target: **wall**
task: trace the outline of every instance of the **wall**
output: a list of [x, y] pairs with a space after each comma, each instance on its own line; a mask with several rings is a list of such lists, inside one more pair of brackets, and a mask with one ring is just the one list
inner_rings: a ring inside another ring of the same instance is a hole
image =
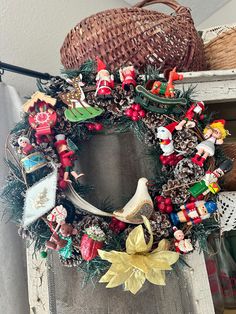
[[208, 18], [200, 24], [199, 24], [197, 28], [201, 30], [207, 28], [215, 26], [227, 24], [231, 24], [236, 23], [236, 18], [235, 14], [236, 10], [236, 1], [234, 0], [232, 0], [230, 1], [218, 10]]
[[[60, 73], [60, 59], [59, 50], [67, 33], [82, 19], [101, 10], [118, 7], [127, 6], [129, 5], [121, 0], [62, 0], [58, 1], [56, 0], [29, 0], [31, 1], [23, 0], [0, 0], [0, 61], [21, 66], [43, 72], [48, 72], [54, 75]], [[3, 80], [7, 83], [14, 85], [22, 96], [29, 96], [35, 88], [35, 80], [17, 75], [13, 74], [5, 74]]]

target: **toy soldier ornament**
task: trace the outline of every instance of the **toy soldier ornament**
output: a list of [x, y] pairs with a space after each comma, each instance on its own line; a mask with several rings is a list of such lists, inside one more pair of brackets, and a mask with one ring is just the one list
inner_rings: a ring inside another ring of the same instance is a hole
[[204, 220], [210, 217], [210, 215], [216, 211], [217, 210], [217, 206], [215, 202], [211, 201], [206, 202], [204, 201], [195, 201], [197, 202], [185, 203], [187, 204], [181, 206], [180, 208], [181, 210], [180, 211], [176, 213], [172, 212], [170, 215], [172, 222], [174, 225], [178, 225], [180, 223], [187, 223], [187, 225], [198, 224], [202, 222]]
[[189, 187], [189, 191], [193, 197], [197, 197], [202, 194], [205, 195], [209, 193], [210, 192], [214, 194], [218, 193], [220, 191], [220, 187], [218, 184], [218, 179], [222, 177], [223, 175], [231, 170], [233, 166], [233, 161], [229, 159], [221, 163], [219, 167], [212, 172], [213, 171], [207, 171], [206, 174], [203, 179], [195, 184], [190, 188]]
[[74, 165], [75, 153], [74, 151], [69, 149], [66, 139], [64, 134], [59, 134], [55, 136], [56, 140], [55, 144], [54, 144], [59, 155], [61, 166], [63, 170], [63, 178], [61, 178], [59, 184], [61, 188], [66, 188], [68, 183], [71, 182], [70, 177], [71, 174], [73, 176], [75, 180], [77, 180], [82, 176], [85, 174], [78, 174], [74, 169]]
[[183, 126], [184, 126], [187, 128], [194, 128], [196, 125], [198, 117], [201, 121], [204, 117], [201, 113], [205, 110], [205, 106], [203, 102], [201, 100], [200, 102], [194, 103], [193, 103], [187, 111], [184, 118], [175, 128], [177, 130], [182, 130]]

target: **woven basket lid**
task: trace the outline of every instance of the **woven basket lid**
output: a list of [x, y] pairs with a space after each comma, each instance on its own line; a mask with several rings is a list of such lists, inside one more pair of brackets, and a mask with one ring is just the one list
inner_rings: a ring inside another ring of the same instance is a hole
[[[180, 5], [174, 0], [145, 0], [134, 7], [109, 10], [104, 11], [91, 16], [83, 20], [74, 27], [65, 38], [61, 51], [61, 59], [62, 63], [66, 69], [78, 69], [83, 63], [89, 59], [95, 60], [97, 56], [113, 71], [130, 62], [138, 69], [142, 69], [149, 65], [154, 65], [163, 69], [177, 66], [178, 71], [203, 70], [205, 66], [203, 44], [194, 26], [189, 9]], [[142, 7], [156, 3], [162, 3], [167, 5], [175, 11], [175, 14], [169, 15], [155, 11], [145, 9]]]

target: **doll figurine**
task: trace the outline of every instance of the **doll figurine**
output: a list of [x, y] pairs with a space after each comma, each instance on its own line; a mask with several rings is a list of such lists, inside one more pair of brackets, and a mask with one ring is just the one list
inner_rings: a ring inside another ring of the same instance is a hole
[[125, 91], [129, 91], [131, 86], [135, 87], [136, 85], [135, 76], [136, 78], [135, 69], [134, 71], [134, 66], [131, 65], [120, 69], [119, 71], [120, 79], [122, 83], [122, 87]]
[[202, 119], [203, 117], [202, 113], [205, 109], [204, 103], [202, 102], [196, 102], [198, 103], [193, 103], [187, 111], [185, 115], [183, 120], [176, 126], [176, 130], [182, 130], [183, 126], [186, 126], [186, 128], [194, 128], [196, 124], [197, 120], [197, 118]]
[[193, 249], [190, 239], [185, 239], [185, 238], [184, 234], [182, 230], [177, 229], [177, 227], [173, 227], [175, 240], [175, 248], [176, 252], [180, 253], [184, 253], [185, 254], [192, 251]]
[[174, 225], [178, 225], [180, 223], [187, 223], [187, 225], [197, 224], [202, 222], [204, 220], [209, 218], [211, 214], [215, 212], [217, 210], [217, 206], [215, 202], [211, 201], [206, 202], [204, 201], [198, 201], [194, 202], [188, 203], [180, 207], [180, 211], [176, 213], [172, 212], [170, 215], [172, 222]]
[[195, 198], [202, 194], [205, 195], [209, 193], [210, 192], [214, 194], [218, 193], [220, 191], [220, 187], [218, 184], [218, 179], [222, 177], [223, 175], [231, 170], [233, 166], [233, 161], [229, 159], [223, 161], [218, 168], [213, 171], [207, 171], [204, 177], [201, 181], [196, 183], [191, 187], [189, 189], [190, 194]]
[[214, 121], [208, 126], [204, 129], [203, 133], [206, 140], [197, 145], [196, 150], [197, 148], [197, 152], [195, 156], [191, 159], [193, 163], [197, 164], [202, 168], [207, 157], [212, 156], [214, 156], [215, 150], [215, 145], [219, 145], [223, 144], [223, 141], [228, 134], [229, 136], [229, 131], [225, 129], [225, 120], [221, 119], [223, 120], [216, 120]]
[[22, 136], [18, 138], [19, 150], [17, 151], [21, 154], [27, 155], [31, 154], [34, 150], [34, 146], [30, 143], [30, 141], [27, 137], [23, 136]]
[[62, 171], [63, 169], [63, 176], [62, 180], [66, 188], [66, 183], [71, 181], [69, 177], [71, 175], [73, 176], [75, 180], [77, 180], [82, 176], [85, 174], [78, 174], [74, 169], [73, 171], [75, 153], [74, 151], [69, 149], [66, 139], [64, 134], [59, 134], [55, 136], [56, 140], [55, 144], [54, 144], [59, 155]]
[[97, 72], [96, 81], [97, 81], [96, 85], [96, 89], [95, 96], [99, 97], [100, 98], [111, 98], [111, 91], [114, 87], [114, 77], [112, 74], [111, 76], [109, 72], [106, 68], [106, 66], [98, 57], [97, 60]]

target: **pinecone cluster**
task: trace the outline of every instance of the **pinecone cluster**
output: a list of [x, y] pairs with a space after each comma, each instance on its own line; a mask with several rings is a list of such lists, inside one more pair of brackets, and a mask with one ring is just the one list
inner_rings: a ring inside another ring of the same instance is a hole
[[77, 267], [83, 263], [84, 261], [81, 256], [79, 252], [74, 249], [72, 252], [72, 253], [71, 257], [66, 259], [64, 258], [59, 254], [60, 259], [60, 263], [61, 262], [63, 266], [70, 267]]
[[160, 239], [169, 237], [171, 232], [172, 232], [172, 227], [171, 223], [167, 214], [161, 213], [159, 211], [155, 211], [150, 219], [150, 222], [154, 238], [154, 243], [160, 241]]
[[158, 146], [159, 144], [159, 140], [156, 136], [157, 132], [157, 128], [166, 124], [166, 120], [165, 116], [151, 112], [147, 112], [146, 115], [142, 120], [144, 122], [148, 129], [148, 131], [146, 132], [144, 140], [146, 145], [153, 147]]
[[176, 150], [184, 153], [184, 155], [190, 155], [194, 153], [195, 151], [195, 147], [196, 147], [198, 143], [198, 139], [196, 135], [194, 134], [193, 130], [184, 128], [183, 130], [177, 131], [174, 133], [173, 138], [173, 143]]
[[86, 93], [86, 99], [89, 105], [94, 106], [95, 104], [99, 107], [104, 109], [112, 113], [116, 116], [121, 116], [123, 115], [123, 111], [129, 107], [134, 101], [134, 94], [132, 90], [128, 92], [127, 92], [123, 90], [121, 85], [117, 85], [112, 91], [112, 97], [111, 99], [107, 99], [97, 98], [95, 94], [95, 91], [93, 91]]
[[172, 199], [172, 203], [175, 204], [182, 204], [186, 202], [190, 195], [189, 191], [188, 193], [188, 188], [189, 188], [188, 184], [183, 182], [183, 180], [173, 179], [169, 179], [166, 184], [165, 183], [162, 187], [162, 196], [166, 197], [170, 197]]
[[173, 204], [182, 204], [187, 201], [190, 195], [188, 191], [190, 183], [196, 182], [203, 177], [204, 173], [204, 169], [195, 164], [189, 159], [185, 158], [178, 162], [175, 169], [173, 174], [174, 176], [167, 181], [162, 187], [162, 195], [165, 197], [171, 197]]

